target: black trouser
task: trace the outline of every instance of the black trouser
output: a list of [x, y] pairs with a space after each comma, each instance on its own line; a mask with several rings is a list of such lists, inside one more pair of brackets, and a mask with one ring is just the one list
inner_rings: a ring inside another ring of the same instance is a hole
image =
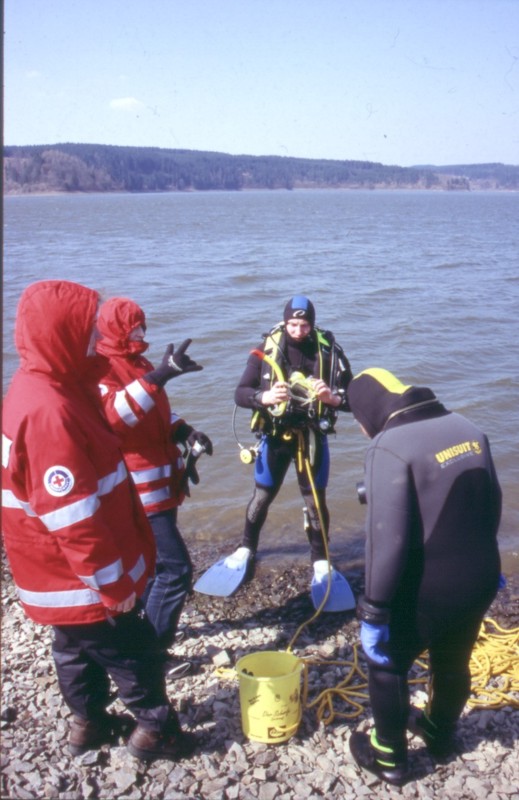
[[54, 638], [52, 648], [60, 689], [64, 699], [72, 712], [79, 717], [90, 720], [102, 720], [110, 700], [110, 677], [115, 682], [121, 700], [134, 715], [141, 726], [157, 732], [167, 732], [177, 718], [167, 696], [156, 634], [150, 622], [135, 609], [129, 612], [102, 622], [82, 625], [67, 625], [53, 626]]
[[[327, 559], [324, 537], [328, 538], [329, 514], [326, 502], [326, 489], [329, 473], [329, 452], [327, 438], [321, 434], [304, 430], [302, 443], [296, 432], [287, 440], [281, 436], [263, 436], [255, 466], [255, 489], [247, 508], [243, 539], [243, 545], [249, 548], [255, 553], [258, 547], [260, 532], [265, 521], [271, 504], [279, 492], [291, 462], [295, 460], [298, 485], [308, 512], [308, 526], [306, 531], [310, 545], [312, 561]], [[318, 509], [308, 476], [305, 458], [310, 468], [319, 506]], [[321, 528], [319, 510], [324, 524], [324, 532]], [[312, 437], [311, 444], [308, 437]]]
[[191, 588], [193, 568], [187, 548], [177, 527], [177, 508], [149, 515], [149, 520], [154, 534], [157, 551], [155, 574], [148, 582], [142, 599], [147, 615], [157, 634], [160, 648], [165, 653], [174, 641], [180, 616], [188, 593]]
[[471, 679], [469, 665], [472, 650], [477, 638], [483, 616], [479, 613], [456, 621], [446, 622], [444, 631], [438, 631], [428, 641], [410, 620], [407, 625], [402, 622], [390, 630], [389, 650], [393, 663], [392, 667], [383, 667], [370, 663], [368, 668], [370, 700], [378, 739], [382, 743], [401, 751], [406, 749], [406, 730], [409, 711], [409, 697], [408, 672], [414, 661], [424, 650], [428, 648], [430, 676], [428, 715], [432, 722], [441, 730], [448, 732], [452, 731], [470, 694]]

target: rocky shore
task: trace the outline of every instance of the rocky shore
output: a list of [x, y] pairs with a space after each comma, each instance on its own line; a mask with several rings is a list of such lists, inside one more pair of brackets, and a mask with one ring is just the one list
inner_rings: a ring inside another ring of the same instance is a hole
[[[419, 740], [410, 739], [413, 780], [401, 789], [389, 787], [355, 766], [347, 744], [351, 731], [371, 727], [370, 706], [361, 690], [358, 709], [334, 698], [331, 716], [312, 703], [325, 688], [333, 689], [350, 674], [359, 628], [353, 613], [323, 614], [300, 630], [293, 644], [293, 653], [312, 660], [308, 667], [309, 696], [297, 734], [286, 742], [273, 745], [249, 741], [242, 732], [238, 684], [231, 669], [241, 656], [261, 650], [286, 650], [300, 627], [314, 614], [308, 594], [310, 570], [307, 564], [266, 568], [259, 562], [254, 579], [229, 599], [216, 599], [194, 594], [188, 599], [182, 620], [184, 636], [174, 653], [194, 663], [194, 673], [167, 684], [185, 727], [200, 734], [201, 745], [192, 757], [177, 764], [161, 760], [145, 766], [128, 754], [123, 742], [73, 759], [66, 748], [69, 715], [58, 691], [50, 649], [50, 631], [26, 620], [18, 604], [9, 575], [3, 564], [2, 597], [4, 613], [2, 643], [2, 771], [0, 793], [3, 800], [26, 799], [68, 800], [166, 798], [170, 800], [313, 800], [331, 798], [432, 798], [448, 796], [452, 800], [519, 800], [519, 711], [509, 706], [495, 710], [466, 708], [458, 729], [458, 755], [440, 763], [430, 757]], [[506, 629], [519, 625], [519, 584], [511, 577], [499, 595], [488, 614]], [[362, 573], [347, 573], [355, 594], [362, 591]], [[194, 561], [204, 567], [208, 556], [194, 553]], [[417, 700], [425, 698], [423, 682], [416, 685]], [[117, 699], [111, 710], [123, 710]], [[359, 667], [365, 666], [360, 652]]]

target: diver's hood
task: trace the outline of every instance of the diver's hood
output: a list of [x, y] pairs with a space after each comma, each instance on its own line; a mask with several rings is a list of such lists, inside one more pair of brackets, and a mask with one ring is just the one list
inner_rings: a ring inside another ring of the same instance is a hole
[[394, 420], [400, 422], [409, 421], [418, 417], [411, 412], [425, 412], [434, 414], [446, 413], [444, 408], [439, 402], [430, 388], [405, 385], [389, 371], [378, 368], [370, 368], [360, 373], [351, 380], [347, 392], [350, 409], [371, 439], [378, 434]]

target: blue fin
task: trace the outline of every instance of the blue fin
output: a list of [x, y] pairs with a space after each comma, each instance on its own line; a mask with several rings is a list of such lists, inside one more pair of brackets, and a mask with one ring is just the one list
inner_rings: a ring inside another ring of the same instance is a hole
[[200, 593], [215, 596], [226, 597], [232, 595], [240, 586], [247, 576], [250, 560], [246, 560], [242, 565], [230, 567], [225, 563], [227, 559], [223, 558], [207, 569], [200, 577], [194, 585], [194, 590]]
[[[342, 611], [353, 610], [356, 604], [354, 596], [347, 579], [332, 567], [331, 583], [330, 591], [325, 605], [322, 610], [326, 612], [338, 612]], [[328, 574], [324, 574], [320, 580], [314, 576], [311, 585], [311, 595], [313, 604], [316, 610], [319, 608], [326, 594], [328, 583]]]

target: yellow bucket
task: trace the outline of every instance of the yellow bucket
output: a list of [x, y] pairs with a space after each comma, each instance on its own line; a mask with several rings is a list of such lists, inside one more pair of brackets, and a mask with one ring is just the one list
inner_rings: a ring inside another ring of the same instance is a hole
[[297, 730], [302, 717], [301, 672], [305, 671], [304, 694], [306, 694], [306, 670], [304, 662], [290, 652], [264, 651], [242, 657], [236, 664], [236, 670], [239, 680], [240, 701], [243, 733], [251, 740], [269, 743], [283, 742], [290, 738]]

